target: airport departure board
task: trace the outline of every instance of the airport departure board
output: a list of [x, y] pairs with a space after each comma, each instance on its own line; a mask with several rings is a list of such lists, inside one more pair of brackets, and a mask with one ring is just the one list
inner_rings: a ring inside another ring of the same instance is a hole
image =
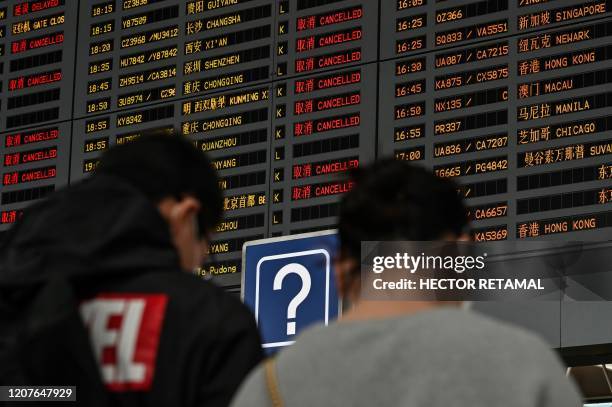
[[94, 172], [101, 153], [116, 144], [128, 143], [148, 130], [176, 130], [213, 158], [224, 194], [225, 219], [217, 228], [211, 248], [214, 260], [200, 272], [229, 287], [240, 284], [241, 245], [247, 240], [334, 228], [340, 197], [354, 186], [342, 175], [378, 158], [391, 156], [431, 168], [438, 176], [455, 179], [469, 207], [475, 241], [549, 238], [579, 240], [608, 238], [612, 223], [612, 0], [177, 0], [0, 0], [0, 151], [2, 159], [0, 194], [0, 232], [18, 221], [27, 205]]

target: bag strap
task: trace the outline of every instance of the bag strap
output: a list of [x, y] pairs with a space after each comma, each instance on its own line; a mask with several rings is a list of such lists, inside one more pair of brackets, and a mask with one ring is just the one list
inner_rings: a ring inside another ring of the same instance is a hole
[[265, 372], [267, 388], [271, 401], [272, 407], [283, 407], [284, 405], [281, 394], [278, 382], [278, 378], [277, 376], [275, 358], [272, 357], [267, 359], [264, 363]]

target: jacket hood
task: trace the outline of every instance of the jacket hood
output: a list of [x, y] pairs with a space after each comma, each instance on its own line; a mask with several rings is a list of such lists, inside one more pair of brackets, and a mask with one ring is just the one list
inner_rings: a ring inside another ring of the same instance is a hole
[[100, 274], [136, 273], [158, 269], [180, 269], [178, 256], [171, 239], [167, 224], [160, 215], [155, 205], [136, 189], [119, 178], [95, 175], [87, 180], [56, 193], [26, 210], [22, 219], [9, 232], [0, 251], [0, 284], [21, 284], [45, 280], [58, 273], [64, 276], [80, 276]]

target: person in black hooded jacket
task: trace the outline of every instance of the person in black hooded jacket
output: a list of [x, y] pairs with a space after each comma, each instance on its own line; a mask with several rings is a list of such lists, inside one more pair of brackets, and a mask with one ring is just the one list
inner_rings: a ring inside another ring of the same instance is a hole
[[148, 134], [129, 144], [111, 149], [102, 157], [94, 176], [58, 192], [26, 210], [23, 217], [8, 234], [0, 250], [0, 385], [76, 385], [77, 404], [91, 406], [226, 406], [245, 375], [263, 358], [259, 335], [252, 315], [238, 299], [189, 272], [200, 266], [205, 258], [210, 233], [221, 217], [222, 199], [217, 177], [208, 159], [180, 136]]

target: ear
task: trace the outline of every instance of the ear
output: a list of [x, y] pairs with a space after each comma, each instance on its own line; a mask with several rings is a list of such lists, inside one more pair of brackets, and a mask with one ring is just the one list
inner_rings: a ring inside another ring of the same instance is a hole
[[173, 235], [184, 229], [185, 225], [192, 227], [190, 223], [193, 215], [199, 211], [200, 207], [200, 203], [193, 197], [186, 196], [179, 200], [172, 198], [164, 198], [158, 205], [158, 207], [162, 216], [168, 223]]
[[457, 239], [457, 241], [462, 242], [467, 242], [472, 241], [472, 240], [471, 236], [467, 233], [462, 233]]
[[169, 214], [171, 223], [175, 223], [182, 224], [191, 220], [192, 217], [200, 211], [201, 206], [198, 200], [190, 196], [186, 196], [176, 202]]
[[355, 260], [341, 252], [337, 257], [334, 264], [336, 285], [339, 296], [353, 301], [353, 299], [355, 288], [355, 277], [353, 273], [356, 267], [359, 267]]

